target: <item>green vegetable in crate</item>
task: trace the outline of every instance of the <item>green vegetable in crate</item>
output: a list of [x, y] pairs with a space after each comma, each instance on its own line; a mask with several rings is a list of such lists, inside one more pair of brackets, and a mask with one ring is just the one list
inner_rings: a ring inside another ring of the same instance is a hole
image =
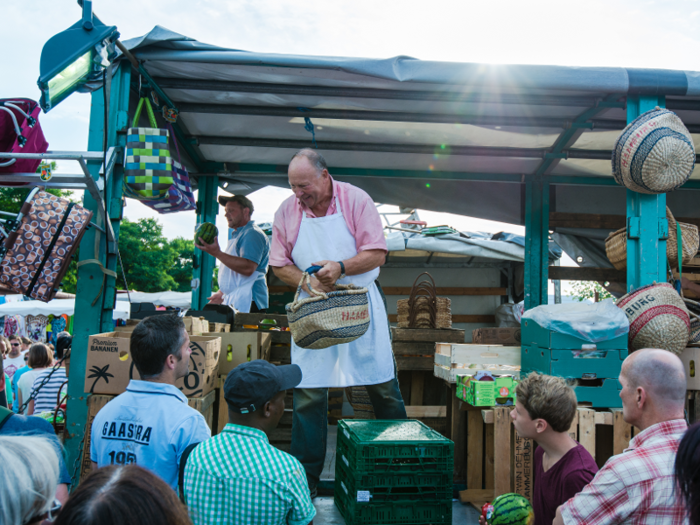
[[486, 522], [490, 525], [534, 525], [534, 512], [531, 505], [527, 499], [521, 495], [516, 493], [508, 493], [497, 497], [492, 503], [493, 510], [490, 519]]
[[218, 235], [218, 231], [217, 227], [213, 223], [206, 222], [197, 226], [195, 230], [195, 244], [200, 246], [200, 238], [207, 244], [211, 244]]

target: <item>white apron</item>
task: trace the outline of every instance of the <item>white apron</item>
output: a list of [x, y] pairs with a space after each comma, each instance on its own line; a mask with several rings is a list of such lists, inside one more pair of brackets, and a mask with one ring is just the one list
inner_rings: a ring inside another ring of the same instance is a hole
[[[261, 272], [255, 271], [247, 277], [239, 273], [235, 272], [221, 262], [219, 269], [218, 281], [220, 290], [223, 292], [223, 304], [231, 306], [241, 313], [249, 313], [253, 299], [253, 285], [260, 278], [264, 279], [266, 277]], [[236, 239], [230, 239], [225, 252], [234, 256], [238, 256], [235, 245]]]
[[[386, 311], [375, 281], [379, 274], [379, 267], [368, 272], [339, 279], [338, 284], [352, 284], [368, 288], [368, 295], [370, 311], [370, 324], [366, 333], [355, 341], [318, 350], [300, 348], [292, 340], [291, 361], [301, 367], [303, 377], [298, 388], [319, 388], [377, 384], [386, 382], [394, 378], [394, 367]], [[294, 264], [303, 271], [314, 263], [322, 260], [341, 261], [357, 256], [356, 242], [348, 228], [336, 196], [337, 214], [309, 219], [304, 212], [292, 257]], [[300, 298], [308, 297], [308, 293], [301, 291]]]

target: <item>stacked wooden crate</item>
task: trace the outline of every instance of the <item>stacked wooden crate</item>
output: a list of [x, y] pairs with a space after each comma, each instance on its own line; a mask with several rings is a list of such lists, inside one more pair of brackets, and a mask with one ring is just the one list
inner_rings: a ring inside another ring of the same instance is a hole
[[[460, 492], [460, 501], [470, 503], [480, 509], [483, 504], [504, 493], [516, 492], [531, 500], [534, 487], [534, 456], [535, 444], [532, 440], [521, 438], [511, 423], [510, 412], [513, 407], [497, 407], [481, 410], [463, 403], [461, 408], [467, 412], [468, 422], [466, 469], [466, 490]], [[585, 407], [580, 407], [568, 433], [589, 451], [600, 468], [613, 455], [620, 454], [629, 444], [635, 429], [624, 421], [621, 409], [615, 409], [598, 411]]]

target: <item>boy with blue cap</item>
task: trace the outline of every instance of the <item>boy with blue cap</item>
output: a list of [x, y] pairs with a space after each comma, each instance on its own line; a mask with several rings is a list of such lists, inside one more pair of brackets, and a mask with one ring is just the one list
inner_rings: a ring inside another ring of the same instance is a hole
[[296, 387], [302, 380], [301, 370], [298, 365], [275, 366], [264, 360], [254, 360], [240, 365], [229, 373], [224, 385], [224, 397], [228, 405], [229, 421], [220, 434], [196, 447], [187, 460], [184, 476], [184, 493], [191, 519], [195, 525], [227, 523], [242, 524], [279, 524], [306, 525], [312, 521], [316, 513], [311, 501], [304, 468], [296, 458], [270, 445], [268, 436], [277, 426], [284, 412], [284, 399], [287, 390]]

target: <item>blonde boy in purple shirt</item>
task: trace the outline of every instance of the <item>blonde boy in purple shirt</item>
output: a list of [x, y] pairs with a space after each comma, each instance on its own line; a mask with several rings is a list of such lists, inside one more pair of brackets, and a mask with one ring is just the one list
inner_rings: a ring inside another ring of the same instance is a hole
[[582, 490], [593, 478], [598, 470], [595, 460], [585, 448], [569, 436], [568, 431], [576, 415], [577, 409], [577, 400], [573, 390], [563, 378], [539, 374], [533, 371], [516, 386], [516, 406], [510, 413], [515, 428], [521, 437], [532, 439], [539, 445], [535, 452], [535, 480], [533, 498], [533, 508], [535, 515], [535, 525], [551, 525], [558, 507]]

